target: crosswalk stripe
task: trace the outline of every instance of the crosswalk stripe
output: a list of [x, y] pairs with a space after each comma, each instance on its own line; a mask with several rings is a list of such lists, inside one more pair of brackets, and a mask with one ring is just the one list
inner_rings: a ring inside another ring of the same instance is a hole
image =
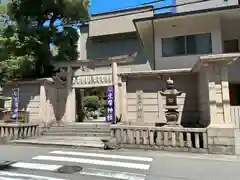
[[10, 165], [12, 166], [10, 167], [21, 168], [28, 169], [39, 170], [54, 171], [55, 171], [61, 167], [63, 166], [61, 165], [52, 165], [44, 164], [32, 163], [18, 162]]
[[127, 168], [137, 169], [148, 170], [150, 166], [149, 164], [145, 164], [131, 163], [124, 162], [112, 161], [99, 160], [93, 159], [75, 158], [66, 157], [56, 156], [37, 156], [32, 158], [32, 159], [37, 160], [39, 160], [55, 161], [70, 162], [80, 163], [89, 164], [99, 165], [108, 166], [113, 166]]
[[21, 178], [14, 178], [10, 177], [12, 178], [4, 177], [0, 177], [0, 180], [25, 180]]
[[65, 179], [55, 178], [43, 176], [32, 175], [28, 174], [17, 173], [2, 171], [0, 171], [0, 176], [10, 176], [8, 177], [12, 180], [14, 180], [12, 179], [16, 177], [21, 179], [22, 177], [22, 179], [31, 178], [31, 180], [67, 180]]
[[154, 159], [148, 157], [144, 157], [130, 156], [115, 155], [111, 154], [105, 154], [93, 153], [79, 152], [63, 151], [53, 151], [49, 153], [52, 154], [56, 154], [65, 155], [82, 156], [95, 157], [104, 158], [119, 159], [128, 160], [141, 161], [145, 161], [150, 162]]
[[97, 176], [108, 178], [116, 179], [131, 180], [145, 180], [146, 176], [145, 174], [139, 174], [126, 172], [114, 171], [109, 170], [93, 169], [94, 168], [90, 169], [89, 167], [89, 169], [81, 171], [80, 174], [84, 175]]

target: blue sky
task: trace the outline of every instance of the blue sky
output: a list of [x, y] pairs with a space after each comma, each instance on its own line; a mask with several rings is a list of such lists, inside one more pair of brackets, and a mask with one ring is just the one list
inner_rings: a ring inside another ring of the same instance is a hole
[[[154, 0], [90, 0], [90, 4], [91, 4], [89, 12], [91, 14], [104, 12], [114, 10], [120, 9], [127, 8], [135, 7], [140, 4], [153, 1]], [[153, 4], [155, 7], [160, 7], [172, 4], [173, 0], [164, 0], [163, 2], [160, 2]], [[161, 12], [165, 12], [170, 10], [164, 9], [166, 10], [161, 10]]]

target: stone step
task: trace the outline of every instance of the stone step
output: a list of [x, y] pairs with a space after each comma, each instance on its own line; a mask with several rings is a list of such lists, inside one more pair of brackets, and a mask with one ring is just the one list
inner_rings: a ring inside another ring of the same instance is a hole
[[79, 133], [84, 132], [88, 133], [86, 132], [93, 133], [110, 133], [110, 129], [98, 129], [94, 128], [96, 129], [83, 128], [77, 129], [79, 128], [51, 128], [46, 132], [61, 132], [59, 133], [64, 132], [81, 132]]
[[[95, 137], [91, 137], [85, 136], [87, 137], [75, 136], [50, 136], [44, 135], [46, 136], [41, 136], [36, 139], [42, 140], [55, 141], [64, 141], [62, 140], [69, 141], [88, 141], [88, 142], [92, 141], [96, 142], [94, 141], [101, 141], [102, 139], [106, 139], [106, 137], [100, 137], [102, 136]], [[35, 139], [37, 138], [33, 138], [31, 139]]]
[[52, 131], [48, 132], [50, 131], [46, 132], [42, 135], [53, 136], [80, 136], [84, 137], [85, 136], [94, 137], [101, 136], [99, 137], [104, 136], [104, 137], [106, 136], [110, 136], [110, 135], [109, 131], [108, 133], [103, 132], [105, 133], [97, 132], [98, 133], [90, 132], [50, 132]]
[[106, 125], [106, 121], [104, 120], [86, 120], [82, 123], [105, 123]]
[[13, 144], [18, 144], [25, 145], [23, 144], [30, 145], [37, 145], [54, 146], [72, 147], [79, 147], [96, 148], [103, 148], [104, 146], [104, 144], [100, 141], [95, 141], [77, 140], [73, 141], [73, 140], [70, 141], [65, 139], [57, 140], [51, 140], [45, 139], [47, 140], [41, 139], [24, 139], [22, 140], [16, 140], [9, 142]]
[[72, 128], [93, 128], [91, 129], [96, 128], [106, 128], [110, 127], [110, 124], [102, 123], [70, 123], [66, 124], [53, 124], [52, 127], [57, 127]]
[[100, 127], [96, 126], [98, 127], [94, 126], [89, 126], [91, 125], [87, 126], [85, 125], [83, 126], [51, 126], [51, 129], [61, 128], [64, 129], [110, 129], [110, 126], [102, 126]]

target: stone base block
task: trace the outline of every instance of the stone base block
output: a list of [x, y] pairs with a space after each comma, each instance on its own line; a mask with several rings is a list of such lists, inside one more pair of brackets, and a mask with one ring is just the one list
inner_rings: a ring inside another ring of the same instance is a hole
[[208, 147], [209, 153], [214, 154], [218, 154], [231, 155], [235, 155], [235, 146], [231, 146], [217, 145], [209, 145]]
[[216, 128], [218, 127], [209, 127], [207, 128], [208, 142], [208, 147], [209, 153], [214, 154], [219, 154], [234, 155], [236, 154], [235, 149], [235, 129], [234, 127], [230, 128], [228, 127], [226, 128], [222, 127]]

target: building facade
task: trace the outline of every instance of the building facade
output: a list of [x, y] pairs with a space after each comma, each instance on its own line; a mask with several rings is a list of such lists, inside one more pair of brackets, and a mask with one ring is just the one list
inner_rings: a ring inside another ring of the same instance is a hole
[[[239, 42], [238, 28], [237, 24], [239, 7], [237, 5], [229, 6], [209, 8], [208, 11], [202, 10], [198, 10], [187, 12], [155, 15], [150, 6], [143, 7], [93, 15], [89, 25], [81, 28], [85, 33], [82, 34], [80, 57], [79, 61], [71, 65], [70, 64], [60, 65], [63, 67], [68, 67], [72, 70], [72, 75], [69, 79], [69, 87], [73, 81], [79, 84], [72, 84], [71, 94], [68, 99], [69, 107], [68, 116], [70, 121], [74, 120], [75, 110], [75, 93], [77, 89], [83, 89], [92, 86], [107, 86], [115, 82], [94, 84], [90, 79], [87, 83], [88, 75], [96, 78], [103, 76], [111, 79], [111, 73], [113, 68], [109, 67], [110, 62], [109, 58], [133, 53], [137, 52], [137, 56], [130, 62], [119, 64], [116, 72], [119, 80], [117, 84], [118, 90], [117, 100], [118, 106], [118, 115], [122, 114], [123, 119], [122, 122], [128, 124], [146, 124], [153, 125], [165, 123], [165, 97], [160, 96], [160, 92], [165, 88], [165, 81], [170, 77], [174, 80], [177, 89], [184, 92], [178, 99], [181, 123], [185, 126], [198, 126], [205, 127], [209, 125], [213, 119], [220, 119], [219, 124], [226, 122], [232, 123], [229, 89], [235, 92], [235, 96], [231, 97], [232, 101], [236, 101], [238, 84], [240, 80], [236, 74], [238, 70]], [[79, 68], [80, 64], [85, 64], [84, 59], [96, 61], [98, 58], [107, 61], [107, 65], [99, 65], [92, 68], [83, 69]], [[211, 84], [209, 78], [215, 78]], [[82, 79], [80, 84], [76, 79]], [[209, 90], [214, 87], [214, 91]], [[208, 73], [214, 73], [207, 76]]]
[[[60, 100], [56, 100], [55, 107], [50, 108], [50, 103], [45, 96], [51, 91], [47, 91], [43, 83], [38, 91], [40, 95], [39, 100], [43, 95], [44, 99], [40, 107], [48, 107], [47, 110], [56, 109], [48, 113], [39, 109], [39, 121], [47, 121], [50, 116], [54, 121], [71, 122], [76, 121], [77, 106], [76, 95], [84, 96], [84, 91], [88, 88], [114, 86], [115, 91], [116, 115], [122, 117], [121, 123], [131, 125], [160, 125], [166, 123], [165, 114], [165, 98], [159, 93], [165, 89], [166, 80], [170, 78], [175, 82], [175, 87], [184, 93], [177, 99], [180, 115], [179, 119], [184, 127], [205, 127], [210, 125], [222, 127], [233, 125], [238, 126], [239, 110], [239, 89], [240, 79], [238, 75], [238, 71], [240, 64], [239, 41], [240, 37], [238, 24], [240, 8], [237, 4], [231, 6], [215, 7], [204, 10], [155, 15], [152, 6], [147, 6], [92, 15], [90, 23], [80, 26], [81, 33], [79, 44], [80, 58], [75, 62], [56, 63], [55, 65], [66, 70], [63, 74], [67, 76], [67, 83], [61, 86]], [[61, 112], [61, 116], [57, 115], [51, 116], [52, 112]], [[51, 96], [58, 94], [52, 91]]]
[[239, 5], [240, 4], [239, 0], [202, 0], [204, 1], [198, 0], [175, 0], [176, 4], [176, 5], [185, 4], [187, 5], [182, 6], [178, 6], [176, 7], [176, 11], [177, 13], [193, 11], [198, 10], [204, 10], [213, 8], [226, 7], [237, 5]]

